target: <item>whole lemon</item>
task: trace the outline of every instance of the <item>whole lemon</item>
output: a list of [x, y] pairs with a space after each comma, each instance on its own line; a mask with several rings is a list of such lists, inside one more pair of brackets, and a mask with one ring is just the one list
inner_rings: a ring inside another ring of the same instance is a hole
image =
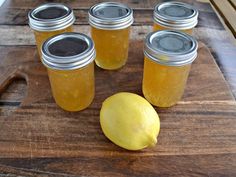
[[146, 147], [153, 146], [157, 143], [157, 137], [159, 133], [160, 127], [160, 122], [159, 117], [155, 110], [149, 102], [142, 97], [136, 94], [125, 92], [121, 92], [107, 98], [103, 103], [100, 113], [100, 122], [102, 130], [106, 137], [114, 143], [119, 146], [129, 150], [138, 150], [142, 149]]

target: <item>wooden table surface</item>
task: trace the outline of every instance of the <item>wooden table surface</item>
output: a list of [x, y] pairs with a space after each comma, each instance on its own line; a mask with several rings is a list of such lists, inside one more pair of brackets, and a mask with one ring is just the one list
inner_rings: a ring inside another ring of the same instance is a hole
[[[155, 108], [159, 114], [161, 121], [161, 130], [156, 147], [137, 152], [126, 151], [111, 143], [102, 133], [99, 123], [99, 111], [103, 100], [110, 95], [120, 91], [128, 91], [142, 95], [141, 87], [143, 58], [142, 49], [144, 36], [152, 30], [152, 16], [153, 6], [159, 1], [153, 0], [125, 0], [119, 1], [127, 4], [134, 9], [135, 22], [132, 27], [129, 57], [127, 65], [118, 71], [105, 71], [96, 67], [95, 71], [96, 77], [96, 94], [93, 104], [86, 110], [76, 113], [65, 112], [57, 107], [52, 98], [45, 68], [39, 63], [32, 30], [28, 29], [27, 11], [46, 1], [40, 0], [7, 0], [0, 9], [0, 89], [1, 93], [0, 102], [0, 176], [120, 176], [236, 176], [236, 103], [235, 99], [236, 93], [236, 52], [235, 39], [224, 27], [209, 3], [194, 0], [184, 1], [192, 4], [200, 10], [199, 22], [194, 31], [194, 35], [200, 43], [199, 52], [199, 57], [193, 65], [183, 99], [174, 107], [166, 109]], [[75, 31], [89, 34], [89, 27], [87, 21], [87, 10], [91, 5], [100, 1], [92, 1], [82, 0], [78, 1], [60, 0], [74, 9], [76, 16]]]

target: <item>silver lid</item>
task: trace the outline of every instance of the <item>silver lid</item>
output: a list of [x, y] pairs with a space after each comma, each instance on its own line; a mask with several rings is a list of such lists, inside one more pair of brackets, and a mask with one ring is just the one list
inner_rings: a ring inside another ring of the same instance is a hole
[[147, 57], [156, 62], [163, 65], [174, 66], [180, 66], [192, 63], [195, 59], [197, 56], [197, 51], [198, 45], [196, 40], [191, 36], [185, 33], [177, 31], [165, 30], [161, 30], [163, 31], [159, 31], [150, 33], [146, 36], [144, 48], [144, 53]]
[[123, 29], [129, 26], [133, 23], [133, 13], [132, 9], [124, 5], [124, 4], [112, 2], [107, 2], [103, 3], [97, 4], [90, 8], [88, 13], [89, 15], [89, 21], [90, 25], [100, 29], [114, 30], [117, 29]]
[[64, 33], [52, 37], [45, 41], [43, 45], [41, 50], [42, 54], [42, 61], [44, 65], [50, 68], [60, 70], [71, 70], [83, 67], [92, 62], [95, 58], [96, 52], [95, 54], [94, 44], [92, 40], [87, 36], [81, 33]]
[[64, 29], [73, 24], [75, 20], [75, 18], [72, 9], [62, 4], [56, 3], [50, 3], [46, 4], [39, 6], [28, 13], [29, 22], [29, 26], [33, 29], [39, 31], [52, 31]]
[[169, 28], [180, 29], [178, 30], [190, 29], [196, 26], [198, 22], [198, 10], [192, 6], [188, 4], [180, 2], [165, 2], [163, 3], [157, 4], [155, 7], [153, 15], [154, 22], [161, 25], [162, 26]]

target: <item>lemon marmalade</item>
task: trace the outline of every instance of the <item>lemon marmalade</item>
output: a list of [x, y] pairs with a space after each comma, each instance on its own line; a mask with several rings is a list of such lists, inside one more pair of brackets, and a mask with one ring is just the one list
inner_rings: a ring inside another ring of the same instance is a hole
[[159, 107], [169, 107], [175, 105], [182, 97], [187, 80], [191, 65], [197, 56], [197, 42], [194, 38], [187, 34], [182, 32], [166, 30], [162, 30], [164, 31], [159, 31], [148, 34], [145, 41], [144, 52], [144, 67], [142, 88], [145, 98], [152, 104]]
[[52, 37], [45, 41], [42, 47], [42, 60], [43, 64], [47, 67], [52, 93], [56, 103], [65, 110], [70, 111], [78, 111], [84, 109], [90, 105], [94, 97], [95, 88], [94, 77], [94, 67], [95, 51], [93, 41], [87, 36], [83, 34], [79, 33], [64, 33]]
[[123, 4], [119, 3], [109, 2], [97, 4], [90, 8], [89, 13], [89, 22], [91, 26], [91, 35], [93, 40], [95, 44], [96, 52], [97, 53], [95, 61], [98, 66], [104, 69], [112, 70], [117, 69], [123, 66], [126, 62], [128, 57], [129, 39], [130, 30], [130, 26], [133, 22], [133, 10]]

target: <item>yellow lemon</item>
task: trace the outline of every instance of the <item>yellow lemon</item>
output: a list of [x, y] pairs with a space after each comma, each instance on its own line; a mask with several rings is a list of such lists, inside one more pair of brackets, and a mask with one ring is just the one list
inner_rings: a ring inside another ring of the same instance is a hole
[[103, 102], [102, 107], [100, 113], [100, 122], [102, 130], [106, 137], [114, 143], [119, 146], [129, 150], [138, 150], [142, 149], [146, 147], [153, 146], [157, 143], [157, 137], [159, 133], [160, 127], [160, 121], [158, 115], [155, 110], [149, 102], [142, 97], [133, 93], [121, 92], [109, 97]]

